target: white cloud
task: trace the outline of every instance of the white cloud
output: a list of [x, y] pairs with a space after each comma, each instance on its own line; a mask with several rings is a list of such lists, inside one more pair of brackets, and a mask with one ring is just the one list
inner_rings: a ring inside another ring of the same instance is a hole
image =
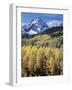
[[29, 35], [37, 34], [37, 32], [32, 30], [32, 28], [29, 32]]

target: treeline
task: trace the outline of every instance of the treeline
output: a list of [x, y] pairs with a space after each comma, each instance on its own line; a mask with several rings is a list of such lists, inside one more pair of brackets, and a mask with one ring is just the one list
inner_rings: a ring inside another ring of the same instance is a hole
[[58, 75], [62, 75], [63, 73], [63, 55], [62, 51], [63, 53], [62, 49], [56, 48], [55, 49], [53, 48], [42, 47], [30, 46], [22, 46], [21, 51], [21, 71], [22, 69], [21, 74], [22, 77], [39, 76], [47, 76]]
[[24, 45], [28, 46], [33, 45], [31, 46], [43, 47], [56, 48], [62, 48], [63, 46], [63, 36], [56, 37], [52, 37], [46, 34], [42, 35], [39, 35], [32, 38], [26, 39], [27, 38], [23, 38], [21, 44], [22, 42], [22, 47]]

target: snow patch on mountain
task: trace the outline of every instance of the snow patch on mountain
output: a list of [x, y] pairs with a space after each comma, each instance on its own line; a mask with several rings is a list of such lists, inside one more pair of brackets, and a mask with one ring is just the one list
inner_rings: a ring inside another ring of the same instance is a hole
[[37, 34], [37, 32], [32, 30], [32, 29], [28, 32], [29, 34], [30, 35]]
[[49, 28], [53, 27], [60, 26], [62, 25], [62, 21], [54, 20], [47, 22], [47, 24], [49, 27]]

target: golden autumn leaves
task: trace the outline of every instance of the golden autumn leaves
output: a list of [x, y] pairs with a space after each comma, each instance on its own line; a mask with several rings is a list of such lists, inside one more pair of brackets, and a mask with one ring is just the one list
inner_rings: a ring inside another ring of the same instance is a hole
[[58, 75], [62, 75], [63, 73], [63, 55], [62, 51], [63, 53], [62, 49], [58, 48], [52, 48], [44, 47], [30, 46], [22, 46], [21, 51], [21, 65], [22, 63], [21, 68], [22, 72], [21, 70], [22, 73], [21, 74], [22, 77], [37, 76], [47, 76]]

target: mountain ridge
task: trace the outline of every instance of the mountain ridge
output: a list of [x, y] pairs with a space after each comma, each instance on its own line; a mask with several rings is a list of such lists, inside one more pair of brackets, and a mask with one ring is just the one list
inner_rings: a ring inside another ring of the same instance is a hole
[[21, 28], [21, 33], [25, 35], [25, 34], [28, 35], [34, 35], [42, 32], [48, 29], [55, 27], [63, 26], [63, 23], [61, 21], [57, 20], [54, 21], [54, 20], [51, 21], [38, 19], [35, 19], [33, 20], [28, 24], [23, 25]]
[[35, 36], [40, 35], [47, 34], [51, 36], [58, 36], [63, 35], [63, 26], [57, 26], [59, 27], [55, 27], [47, 29], [39, 33], [31, 35], [26, 34], [22, 34], [22, 38], [31, 38]]

